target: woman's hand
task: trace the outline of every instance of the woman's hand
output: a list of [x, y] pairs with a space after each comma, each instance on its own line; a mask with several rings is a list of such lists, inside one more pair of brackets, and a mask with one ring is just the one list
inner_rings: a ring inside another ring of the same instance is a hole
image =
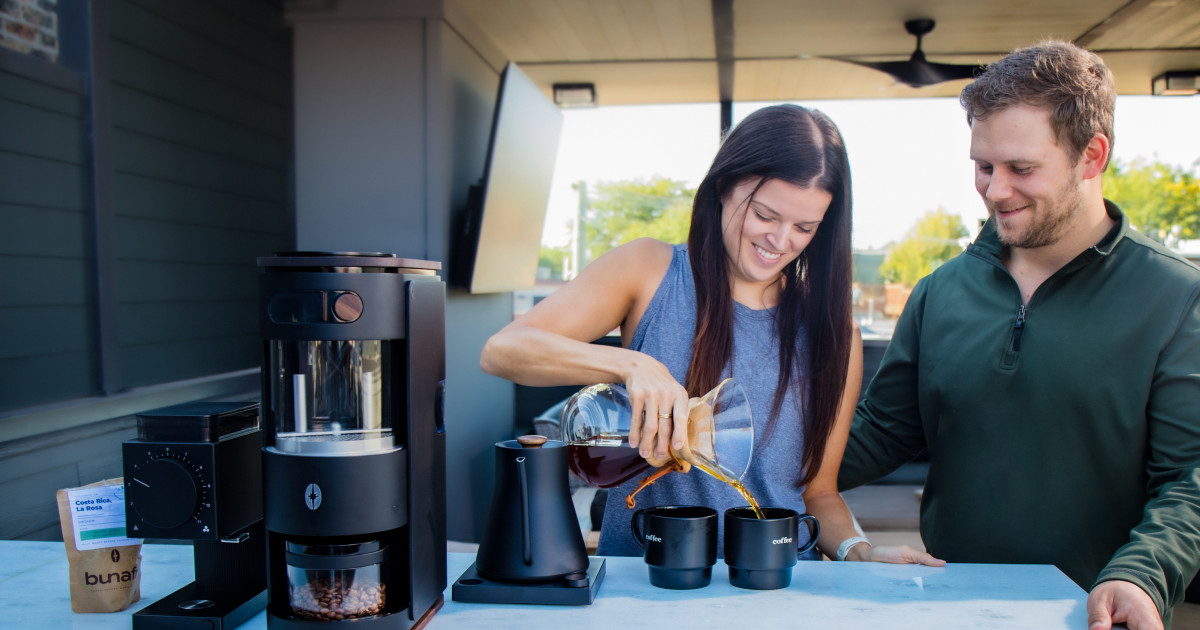
[[671, 461], [670, 449], [681, 450], [686, 442], [689, 397], [686, 390], [675, 379], [663, 364], [647, 355], [641, 355], [626, 376], [625, 383], [631, 406], [632, 414], [629, 437], [630, 445], [639, 449], [640, 455], [657, 468]]
[[916, 549], [908, 545], [888, 546], [872, 546], [868, 543], [856, 545], [847, 554], [847, 560], [867, 561], [902, 564], [920, 564], [935, 567], [941, 567], [947, 565], [944, 560], [938, 559], [927, 553]]

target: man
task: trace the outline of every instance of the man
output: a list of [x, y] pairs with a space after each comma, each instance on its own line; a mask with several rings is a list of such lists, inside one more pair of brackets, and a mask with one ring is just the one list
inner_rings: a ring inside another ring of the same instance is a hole
[[1109, 70], [1096, 55], [1063, 41], [1018, 50], [991, 66], [960, 94], [970, 128], [976, 187], [989, 211], [989, 220], [968, 250], [918, 283], [900, 318], [891, 343], [855, 417], [839, 479], [842, 490], [872, 481], [928, 448], [930, 466], [921, 506], [921, 533], [930, 554], [950, 562], [1053, 563], [1089, 592], [1089, 628], [1102, 630], [1122, 621], [1135, 630], [1164, 627], [1200, 564], [1200, 270], [1132, 229], [1120, 208], [1102, 197], [1101, 176], [1110, 158], [1115, 90]]

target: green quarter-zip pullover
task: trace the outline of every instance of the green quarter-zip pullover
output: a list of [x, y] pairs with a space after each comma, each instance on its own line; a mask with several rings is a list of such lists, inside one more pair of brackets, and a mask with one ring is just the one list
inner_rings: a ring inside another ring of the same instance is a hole
[[1150, 593], [1167, 622], [1200, 562], [1200, 268], [1133, 230], [1117, 205], [1106, 201], [1107, 212], [1120, 223], [1097, 245], [1085, 251], [1044, 282], [1026, 304], [1002, 261], [1003, 247], [990, 220], [969, 249], [916, 284], [877, 372], [857, 410], [838, 482], [843, 489], [873, 481], [929, 448], [930, 467], [921, 506], [921, 533], [929, 553], [951, 562], [1054, 564], [1084, 589], [1111, 578], [1133, 582]]

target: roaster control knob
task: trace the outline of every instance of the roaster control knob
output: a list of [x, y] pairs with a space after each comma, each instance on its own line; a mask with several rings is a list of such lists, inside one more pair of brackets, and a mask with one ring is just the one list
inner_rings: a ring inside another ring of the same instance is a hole
[[166, 457], [152, 460], [141, 466], [126, 484], [131, 504], [139, 516], [149, 524], [163, 529], [179, 527], [196, 513], [199, 490], [196, 478], [185, 464], [176, 459]]

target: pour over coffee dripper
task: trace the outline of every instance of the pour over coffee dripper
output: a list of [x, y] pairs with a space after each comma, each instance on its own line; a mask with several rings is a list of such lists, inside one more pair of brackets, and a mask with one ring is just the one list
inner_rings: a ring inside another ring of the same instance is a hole
[[[629, 442], [632, 409], [625, 386], [619, 384], [597, 384], [585, 388], [568, 399], [561, 417], [564, 439], [568, 444], [568, 467], [588, 485], [604, 488], [614, 487], [655, 468]], [[626, 500], [632, 510], [636, 493], [663, 475], [675, 470], [685, 472], [694, 466], [745, 494], [740, 481], [751, 463], [753, 446], [753, 425], [750, 404], [741, 386], [734, 379], [727, 379], [703, 396], [689, 400], [688, 437], [682, 448], [670, 450], [671, 460], [652, 473]]]

